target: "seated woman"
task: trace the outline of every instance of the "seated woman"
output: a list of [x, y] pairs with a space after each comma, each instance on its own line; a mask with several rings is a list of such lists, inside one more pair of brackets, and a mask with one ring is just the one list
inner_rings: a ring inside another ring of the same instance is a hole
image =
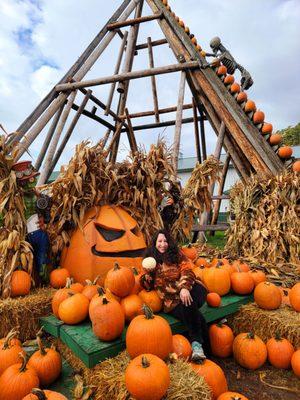
[[207, 291], [203, 284], [197, 280], [195, 275], [192, 270], [193, 266], [192, 262], [183, 255], [175, 241], [166, 230], [160, 230], [154, 235], [152, 246], [146, 250], [145, 257], [152, 257], [156, 260], [156, 264], [155, 268], [146, 271], [141, 277], [140, 281], [142, 286], [147, 290], [151, 290], [155, 289], [163, 302], [164, 312], [169, 313], [183, 322], [187, 328], [192, 345], [192, 361], [198, 361], [206, 358], [203, 349], [204, 346], [208, 351], [209, 343], [207, 332], [207, 326], [204, 317], [199, 309], [206, 300]]

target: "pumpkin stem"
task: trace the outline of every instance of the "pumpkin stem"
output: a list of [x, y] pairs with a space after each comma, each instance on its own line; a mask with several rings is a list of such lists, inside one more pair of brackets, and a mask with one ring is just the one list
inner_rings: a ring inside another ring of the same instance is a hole
[[147, 356], [142, 356], [142, 367], [144, 368], [148, 368], [150, 365], [150, 363], [146, 357]]
[[105, 295], [105, 291], [103, 287], [99, 287], [97, 290], [98, 293], [100, 297], [104, 295]]
[[27, 368], [26, 369], [27, 364], [27, 360], [26, 355], [25, 355], [21, 352], [20, 351], [19, 356], [22, 360], [22, 364], [19, 371], [21, 372], [25, 372]]
[[41, 335], [37, 335], [37, 342], [39, 349], [40, 352], [42, 356], [45, 356], [47, 354], [44, 347], [42, 342]]
[[153, 312], [151, 308], [145, 304], [143, 304], [142, 308], [145, 316], [147, 320], [148, 319], [153, 319], [154, 317], [154, 316]]
[[108, 299], [104, 296], [102, 300], [102, 304], [105, 305], [109, 303]]
[[139, 275], [139, 273], [135, 267], [132, 267], [132, 270], [135, 276]]
[[87, 286], [92, 286], [93, 284], [94, 283], [90, 280], [86, 279], [85, 281]]
[[38, 388], [33, 388], [31, 392], [33, 394], [36, 396], [37, 396], [38, 400], [45, 400], [47, 399], [44, 391]]
[[281, 341], [282, 339], [281, 335], [278, 330], [277, 332], [276, 330], [275, 335], [275, 340], [277, 341]]
[[98, 280], [100, 276], [98, 275], [97, 275], [94, 280], [93, 283], [93, 285], [97, 285]]
[[65, 288], [70, 289], [70, 287], [72, 283], [71, 277], [70, 279], [69, 276], [66, 280], [66, 284]]
[[120, 267], [118, 262], [115, 262], [114, 265], [114, 270], [116, 270], [120, 269]]
[[255, 334], [254, 333], [250, 331], [251, 332], [247, 333], [247, 338], [250, 339], [254, 339], [255, 338]]
[[10, 348], [10, 343], [13, 338], [17, 336], [19, 332], [14, 328], [12, 329], [11, 329], [5, 338], [2, 348], [5, 350], [5, 349]]

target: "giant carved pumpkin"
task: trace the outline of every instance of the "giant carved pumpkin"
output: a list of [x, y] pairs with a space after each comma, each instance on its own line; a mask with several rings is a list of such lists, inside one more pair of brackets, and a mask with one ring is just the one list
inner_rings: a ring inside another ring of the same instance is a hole
[[114, 265], [116, 261], [122, 266], [141, 268], [142, 257], [146, 244], [143, 236], [137, 225], [137, 223], [125, 210], [118, 206], [108, 205], [103, 206], [94, 207], [85, 214], [83, 221], [83, 230], [78, 229], [72, 234], [69, 246], [64, 249], [61, 259], [61, 265], [68, 270], [75, 281], [84, 283], [87, 278], [92, 281], [99, 275], [99, 284], [103, 284], [106, 274]]

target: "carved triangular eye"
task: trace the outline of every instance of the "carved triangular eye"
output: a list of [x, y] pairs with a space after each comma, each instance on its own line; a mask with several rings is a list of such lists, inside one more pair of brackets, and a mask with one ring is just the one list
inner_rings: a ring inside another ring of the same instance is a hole
[[95, 226], [98, 232], [102, 235], [105, 240], [109, 242], [119, 239], [124, 235], [125, 231], [123, 230], [116, 230], [110, 229], [106, 227], [96, 224], [95, 225]]

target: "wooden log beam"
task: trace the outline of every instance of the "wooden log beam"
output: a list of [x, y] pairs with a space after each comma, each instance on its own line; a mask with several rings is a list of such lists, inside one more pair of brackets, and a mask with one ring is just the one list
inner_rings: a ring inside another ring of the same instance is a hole
[[179, 89], [178, 100], [176, 116], [175, 132], [174, 135], [173, 150], [172, 161], [175, 174], [177, 174], [178, 164], [178, 160], [180, 147], [181, 135], [182, 122], [183, 108], [185, 89], [186, 78], [186, 74], [185, 71], [182, 71], [181, 74]]
[[[131, 2], [131, 0], [124, 0], [120, 7], [116, 11], [110, 19], [106, 23], [100, 31], [89, 45], [82, 54], [72, 66], [58, 83], [63, 83], [68, 81], [79, 70], [95, 49], [103, 39], [108, 31], [107, 26], [112, 22], [118, 19]], [[22, 137], [38, 119], [51, 103], [58, 95], [57, 91], [53, 88], [38, 105], [33, 111], [21, 124], [16, 130], [19, 134], [14, 141], [15, 142], [19, 141]]]
[[197, 106], [195, 101], [193, 97], [193, 118], [194, 126], [195, 142], [197, 158], [198, 162], [201, 163], [201, 158], [200, 142], [199, 131], [198, 119], [197, 110]]
[[[100, 117], [94, 114], [87, 110], [83, 110], [81, 114], [86, 116], [95, 121], [96, 121], [104, 126], [109, 129], [113, 131], [115, 130], [115, 128], [112, 124]], [[76, 112], [79, 108], [80, 107], [76, 104], [73, 104], [72, 106], [72, 110], [73, 108]]]
[[127, 120], [128, 128], [128, 137], [130, 146], [132, 153], [138, 152], [137, 151], [138, 149], [134, 132], [132, 126], [131, 119], [130, 121], [129, 113], [127, 108], [125, 108], [125, 115]]
[[171, 73], [185, 70], [199, 68], [198, 62], [194, 61], [183, 63], [179, 63], [151, 69], [141, 70], [100, 78], [78, 82], [61, 84], [57, 85], [56, 88], [57, 91], [66, 91], [73, 90], [78, 88], [95, 86], [100, 85], [116, 82], [122, 82], [130, 80], [135, 79], [157, 75]]
[[[163, 121], [165, 122], [146, 124], [133, 126], [133, 131], [146, 130], [154, 129], [159, 128], [173, 126], [177, 125], [176, 124], [176, 120], [172, 120], [170, 121]], [[194, 123], [194, 119], [192, 118], [183, 118], [182, 120], [182, 124]], [[121, 132], [125, 132], [127, 128], [123, 128]], [[198, 117], [198, 121], [200, 121], [200, 117]]]
[[229, 228], [229, 224], [208, 225], [199, 225], [195, 224], [192, 228], [192, 231], [195, 232], [213, 231], [225, 231]]
[[[153, 110], [149, 110], [151, 111], [146, 111], [137, 113], [133, 113], [129, 115], [131, 119], [135, 118], [139, 118], [148, 116], [152, 116], [155, 115], [155, 111]], [[164, 108], [162, 109], [158, 109], [158, 113], [161, 114], [169, 113], [178, 111], [177, 110], [177, 106], [173, 106], [173, 107]], [[190, 109], [192, 109], [193, 105], [191, 104], [186, 104], [184, 105], [183, 106], [183, 110]]]
[[[155, 76], [151, 76], [151, 82], [153, 101], [154, 104], [155, 120], [158, 124], [160, 121], [158, 109], [159, 109], [158, 102], [157, 92], [156, 81]], [[152, 70], [154, 67], [154, 60], [153, 51], [151, 43], [151, 37], [149, 37], [147, 38], [148, 48], [149, 66]]]
[[201, 144], [203, 160], [204, 162], [207, 158], [206, 140], [205, 132], [205, 128], [204, 121], [206, 119], [204, 115], [202, 108], [200, 111], [200, 128]]
[[[153, 47], [163, 45], [168, 43], [169, 42], [165, 39], [159, 39], [161, 40], [156, 40], [151, 42], [151, 46]], [[136, 50], [147, 49], [148, 47], [148, 43], [143, 43], [141, 44], [140, 44], [136, 46]]]
[[121, 28], [127, 26], [131, 26], [142, 23], [154, 20], [159, 19], [163, 17], [163, 13], [160, 12], [160, 13], [152, 15], [146, 16], [141, 17], [127, 20], [128, 21], [116, 22], [112, 23], [107, 26], [107, 28], [109, 31]]

